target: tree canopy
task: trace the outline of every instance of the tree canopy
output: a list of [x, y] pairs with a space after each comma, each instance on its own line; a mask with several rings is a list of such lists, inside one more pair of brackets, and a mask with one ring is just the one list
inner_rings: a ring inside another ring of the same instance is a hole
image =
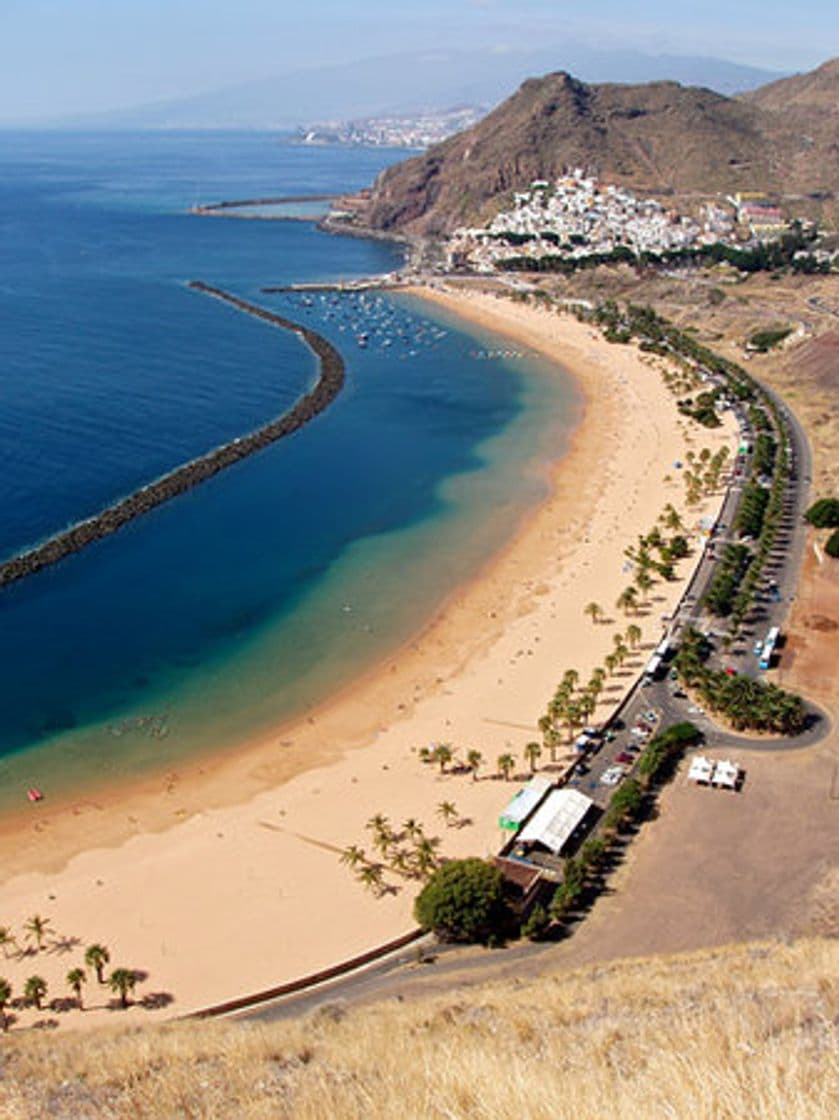
[[433, 874], [415, 900], [414, 912], [417, 922], [424, 930], [432, 931], [443, 940], [468, 942], [483, 941], [499, 930], [506, 918], [502, 876], [499, 869], [478, 857], [447, 862]]

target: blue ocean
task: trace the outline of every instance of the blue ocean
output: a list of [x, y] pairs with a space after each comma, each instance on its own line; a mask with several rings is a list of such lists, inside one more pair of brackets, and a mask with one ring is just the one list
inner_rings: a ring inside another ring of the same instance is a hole
[[357, 189], [405, 153], [380, 149], [305, 148], [261, 133], [67, 134], [0, 132], [0, 558], [10, 557], [176, 466], [283, 413], [313, 383], [315, 358], [297, 338], [187, 288], [188, 280], [200, 279], [315, 328], [337, 346], [347, 362], [347, 384], [337, 401], [310, 425], [60, 564], [0, 592], [0, 804], [17, 804], [30, 783], [55, 794], [222, 749], [253, 732], [305, 711], [411, 636], [458, 585], [473, 576], [544, 494], [544, 463], [560, 455], [580, 407], [572, 383], [557, 367], [406, 295], [264, 292], [294, 283], [346, 280], [399, 268], [403, 251], [389, 243], [326, 234], [312, 221], [198, 216], [191, 206], [220, 199], [341, 192]]

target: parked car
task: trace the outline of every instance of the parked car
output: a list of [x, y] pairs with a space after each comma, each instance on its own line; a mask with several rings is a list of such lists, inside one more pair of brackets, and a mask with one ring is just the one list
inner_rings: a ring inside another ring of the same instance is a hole
[[630, 764], [634, 762], [634, 757], [625, 750], [618, 753], [615, 758], [616, 763], [626, 763]]
[[644, 720], [653, 726], [658, 720], [658, 714], [655, 710], [651, 709], [644, 713]]

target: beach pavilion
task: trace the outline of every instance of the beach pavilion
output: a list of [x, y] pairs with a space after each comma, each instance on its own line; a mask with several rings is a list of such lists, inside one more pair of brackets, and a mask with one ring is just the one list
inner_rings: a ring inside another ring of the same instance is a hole
[[715, 772], [712, 780], [714, 786], [736, 790], [740, 771], [738, 766], [728, 760], [717, 761]]
[[527, 844], [544, 848], [555, 856], [559, 856], [577, 832], [594, 806], [594, 802], [580, 791], [566, 787], [552, 791], [517, 836], [517, 844]]
[[697, 755], [692, 759], [688, 774], [688, 780], [701, 784], [710, 784], [714, 778], [715, 764], [713, 761], [701, 755]]
[[533, 776], [528, 783], [516, 792], [500, 815], [498, 822], [501, 829], [507, 831], [517, 831], [523, 823], [549, 792], [553, 785], [549, 778], [541, 776]]

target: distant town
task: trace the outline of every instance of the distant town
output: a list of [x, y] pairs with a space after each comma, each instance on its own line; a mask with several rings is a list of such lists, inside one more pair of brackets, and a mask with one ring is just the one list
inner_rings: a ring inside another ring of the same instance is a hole
[[384, 115], [351, 121], [316, 124], [298, 129], [297, 140], [301, 144], [379, 147], [391, 147], [422, 150], [474, 125], [487, 112], [484, 108], [473, 106], [462, 106], [446, 110]]

